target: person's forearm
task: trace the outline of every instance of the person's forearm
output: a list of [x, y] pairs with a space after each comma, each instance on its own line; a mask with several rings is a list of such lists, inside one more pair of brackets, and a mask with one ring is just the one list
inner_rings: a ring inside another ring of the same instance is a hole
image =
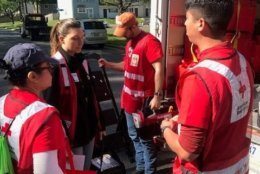
[[177, 155], [178, 153], [177, 154], [178, 144], [179, 146], [178, 138], [179, 136], [169, 128], [168, 128], [164, 130], [163, 135], [166, 141], [166, 142], [172, 151], [174, 151]]
[[197, 158], [198, 156], [198, 154], [193, 154], [188, 152], [184, 149], [183, 148], [180, 144], [178, 138], [179, 140], [179, 135], [171, 130], [172, 129], [168, 128], [164, 130], [163, 135], [168, 145], [172, 151], [176, 153], [178, 157], [182, 160], [189, 161], [191, 161]]
[[159, 62], [158, 63], [155, 67], [154, 65], [155, 70], [155, 74], [154, 78], [155, 84], [155, 92], [161, 92], [162, 90], [163, 80], [164, 78], [163, 73], [163, 69], [162, 64], [163, 63]]
[[114, 62], [107, 62], [107, 63], [105, 67], [108, 68], [118, 71], [123, 71], [124, 69], [124, 62], [123, 61], [121, 62], [116, 63]]

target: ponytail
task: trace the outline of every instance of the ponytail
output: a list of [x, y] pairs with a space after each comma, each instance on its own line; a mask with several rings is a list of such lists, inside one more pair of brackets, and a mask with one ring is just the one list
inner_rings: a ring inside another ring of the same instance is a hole
[[51, 49], [50, 54], [52, 56], [57, 52], [60, 45], [59, 44], [59, 37], [58, 28], [60, 24], [60, 22], [59, 22], [55, 24], [56, 25], [52, 27], [50, 35], [50, 45]]

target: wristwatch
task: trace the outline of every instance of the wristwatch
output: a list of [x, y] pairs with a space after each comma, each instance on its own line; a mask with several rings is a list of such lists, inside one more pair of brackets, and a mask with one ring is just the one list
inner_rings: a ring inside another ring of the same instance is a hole
[[162, 93], [158, 91], [159, 92], [155, 92], [154, 95], [157, 96], [162, 96]]

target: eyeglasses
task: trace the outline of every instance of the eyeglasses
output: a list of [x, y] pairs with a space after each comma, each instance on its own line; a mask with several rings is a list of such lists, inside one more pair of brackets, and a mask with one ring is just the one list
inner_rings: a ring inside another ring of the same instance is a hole
[[51, 64], [50, 66], [44, 67], [39, 67], [32, 69], [35, 71], [39, 71], [37, 72], [42, 71], [46, 69], [52, 74], [53, 74], [53, 70], [54, 68]]

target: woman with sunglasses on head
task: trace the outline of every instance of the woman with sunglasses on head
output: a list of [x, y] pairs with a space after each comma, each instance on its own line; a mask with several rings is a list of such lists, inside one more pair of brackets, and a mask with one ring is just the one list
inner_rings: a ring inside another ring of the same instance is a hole
[[52, 82], [52, 68], [50, 64], [51, 59], [45, 55], [39, 47], [30, 43], [26, 43], [22, 44], [18, 44], [10, 48], [3, 59], [0, 60], [0, 68], [5, 69], [7, 73], [7, 77], [13, 86], [9, 93], [0, 98], [0, 135], [6, 135], [14, 165], [15, 173], [22, 174], [30, 174], [34, 173], [38, 174], [51, 173], [60, 174], [65, 172], [66, 158], [66, 140], [64, 131], [59, 117], [59, 113], [54, 107], [47, 104], [45, 102], [41, 97], [41, 92], [51, 86]]
[[81, 53], [84, 42], [84, 32], [79, 23], [73, 19], [65, 19], [57, 23], [52, 29], [50, 37], [51, 55], [57, 62], [54, 67], [53, 86], [45, 92], [45, 97], [48, 102], [58, 108], [61, 114], [61, 118], [67, 134], [70, 140], [73, 152], [79, 155], [85, 155], [85, 163], [84, 168], [89, 170], [94, 146], [94, 138], [98, 129], [98, 124], [97, 113], [95, 109], [96, 107], [93, 94], [89, 81], [87, 78], [87, 73], [86, 66], [83, 66], [85, 58], [85, 56]]

